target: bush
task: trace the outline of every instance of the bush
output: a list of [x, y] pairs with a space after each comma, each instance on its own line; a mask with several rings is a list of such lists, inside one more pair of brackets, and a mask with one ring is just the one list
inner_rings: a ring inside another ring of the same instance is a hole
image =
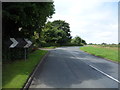
[[[25, 48], [8, 48], [3, 46], [2, 51], [2, 58], [3, 62], [9, 62], [17, 60], [20, 60], [25, 58]], [[36, 50], [36, 46], [35, 48], [33, 47], [29, 47], [31, 48], [26, 48], [26, 51], [27, 57], [30, 52], [31, 54], [31, 52]], [[3, 50], [3, 48], [4, 48], [4, 49]]]
[[3, 57], [2, 55], [3, 62], [4, 61], [13, 61], [17, 59], [23, 59], [24, 58], [25, 52], [24, 48], [5, 48], [2, 52]]

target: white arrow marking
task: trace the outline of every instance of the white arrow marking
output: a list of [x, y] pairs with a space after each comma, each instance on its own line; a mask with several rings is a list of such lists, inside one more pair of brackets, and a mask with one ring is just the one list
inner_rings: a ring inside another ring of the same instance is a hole
[[30, 40], [26, 39], [24, 40], [28, 43], [23, 47], [26, 48], [27, 48], [31, 46], [32, 42]]
[[14, 38], [10, 38], [10, 39], [13, 43], [10, 47], [10, 48], [14, 48], [18, 43]]

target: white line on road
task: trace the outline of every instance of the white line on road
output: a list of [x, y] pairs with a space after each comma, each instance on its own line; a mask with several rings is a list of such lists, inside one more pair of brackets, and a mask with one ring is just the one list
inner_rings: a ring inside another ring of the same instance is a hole
[[[99, 72], [111, 79], [119, 83], [120, 83], [120, 81], [116, 79], [108, 74], [107, 74], [104, 72], [93, 66], [86, 63], [87, 65]], [[80, 59], [80, 58], [71, 53], [72, 55], [78, 59]], [[85, 63], [84, 60], [83, 62]]]
[[89, 65], [90, 67], [98, 71], [106, 76], [119, 83], [120, 83], [120, 81], [109, 75], [95, 67], [91, 65]]

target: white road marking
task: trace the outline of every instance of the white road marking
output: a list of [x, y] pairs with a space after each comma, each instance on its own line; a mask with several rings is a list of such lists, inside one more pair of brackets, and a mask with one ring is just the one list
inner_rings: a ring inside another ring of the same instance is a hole
[[[99, 72], [111, 79], [119, 83], [120, 83], [120, 81], [116, 79], [108, 74], [107, 74], [104, 72], [93, 66], [86, 63], [87, 65]], [[78, 59], [80, 59], [80, 58], [76, 56], [71, 53], [72, 55]], [[83, 62], [85, 63], [84, 60]]]
[[89, 65], [90, 67], [98, 71], [104, 75], [108, 77], [117, 82], [120, 83], [120, 81], [109, 75], [95, 67], [91, 65]]

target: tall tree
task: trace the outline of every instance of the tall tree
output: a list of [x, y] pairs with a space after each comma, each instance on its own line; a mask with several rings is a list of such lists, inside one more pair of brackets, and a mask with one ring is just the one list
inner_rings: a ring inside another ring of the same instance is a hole
[[70, 41], [72, 37], [70, 33], [71, 32], [70, 29], [69, 23], [66, 22], [62, 20], [56, 20], [52, 22], [52, 25], [56, 27], [57, 29], [61, 29], [61, 30], [65, 31], [66, 35], [66, 39], [69, 41]]
[[[18, 38], [27, 38], [31, 39], [31, 37], [34, 41], [33, 43], [37, 42], [39, 37], [40, 37], [42, 29], [44, 26], [48, 18], [51, 18], [55, 11], [54, 7], [53, 2], [3, 2], [2, 5], [2, 35], [3, 43], [1, 44], [4, 44], [5, 40], [11, 37]], [[9, 56], [14, 56], [10, 59], [12, 60], [19, 56], [24, 56], [23, 49], [19, 48], [9, 49], [4, 46], [6, 45], [3, 45], [3, 56], [4, 54], [3, 58], [7, 60], [9, 59]], [[5, 55], [8, 54], [8, 56]]]
[[44, 38], [47, 43], [51, 43], [51, 42], [55, 44], [63, 45], [69, 42], [70, 42], [71, 39], [70, 28], [68, 23], [64, 21], [60, 20], [56, 20], [52, 22], [48, 22], [45, 26], [43, 30], [43, 34]]
[[82, 39], [82, 42], [85, 46], [87, 44], [85, 40]]
[[71, 41], [72, 44], [78, 45], [82, 45], [82, 44], [86, 45], [87, 44], [85, 40], [84, 40], [78, 36], [74, 37]]
[[78, 44], [78, 45], [82, 43], [82, 39], [78, 36], [76, 36], [76, 37], [72, 39], [72, 43], [77, 44]]
[[[47, 18], [51, 18], [51, 17], [54, 13], [54, 7], [53, 2], [4, 2], [2, 3], [3, 15], [2, 19], [3, 23], [3, 37], [6, 37], [7, 35], [7, 38], [12, 37], [27, 37], [29, 38], [34, 35], [34, 31], [38, 32], [40, 36], [41, 30], [45, 24], [45, 23], [47, 19]], [[21, 28], [21, 30], [18, 29]]]

